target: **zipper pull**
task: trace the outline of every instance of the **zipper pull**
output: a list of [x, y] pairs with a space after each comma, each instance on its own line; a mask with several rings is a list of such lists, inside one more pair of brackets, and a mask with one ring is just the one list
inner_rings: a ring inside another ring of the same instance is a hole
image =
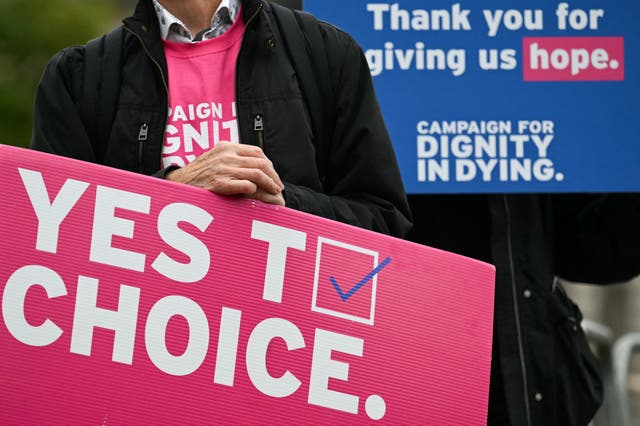
[[138, 141], [145, 141], [147, 140], [148, 132], [148, 124], [143, 122], [140, 128], [138, 137]]
[[263, 118], [261, 114], [257, 114], [254, 118], [254, 130], [257, 131], [262, 131], [264, 130], [263, 123]]
[[264, 127], [263, 118], [262, 114], [258, 114], [254, 116], [254, 131], [256, 132], [258, 145], [263, 151], [264, 149]]

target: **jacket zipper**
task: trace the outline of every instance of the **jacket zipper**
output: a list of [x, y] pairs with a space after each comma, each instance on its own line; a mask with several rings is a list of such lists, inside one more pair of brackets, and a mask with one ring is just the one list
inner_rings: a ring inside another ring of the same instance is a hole
[[[168, 93], [169, 93], [167, 80], [160, 64], [153, 58], [141, 37], [128, 27], [124, 26], [124, 29], [137, 38], [147, 56], [158, 69], [165, 91], [166, 106], [162, 130], [166, 129], [168, 117], [169, 104]], [[147, 123], [142, 123], [138, 137], [138, 167], [140, 173], [144, 173], [143, 166], [143, 151], [144, 145], [147, 141], [148, 127]], [[143, 138], [143, 128], [145, 129]]]
[[[240, 143], [243, 143], [242, 136], [242, 123], [245, 122], [241, 119], [240, 106], [238, 100], [239, 99], [238, 92], [238, 66], [240, 57], [244, 46], [247, 30], [252, 22], [263, 8], [264, 4], [260, 3], [253, 14], [249, 18], [245, 24], [245, 31], [243, 32], [240, 50], [238, 54], [238, 61], [236, 62], [235, 79], [235, 95], [238, 121], [238, 125], [240, 132]], [[257, 119], [263, 115], [261, 114], [254, 115], [254, 131], [257, 132], [258, 143], [260, 148], [264, 150], [264, 134], [262, 129], [258, 132], [257, 128], [258, 124]], [[260, 122], [260, 126], [263, 126], [261, 117]]]
[[264, 151], [264, 129], [263, 116], [262, 114], [258, 114], [254, 116], [254, 132], [256, 133], [258, 146]]
[[506, 194], [503, 194], [503, 201], [505, 212], [508, 257], [510, 272], [510, 277], [515, 316], [520, 364], [523, 380], [523, 387], [526, 417], [528, 426], [531, 426], [531, 416], [527, 373], [524, 355], [524, 346], [523, 342], [517, 291], [515, 276], [515, 269], [513, 257], [512, 235], [511, 231], [510, 212]]
[[147, 141], [148, 135], [148, 124], [145, 122], [143, 122], [140, 127], [138, 137], [138, 152], [139, 166], [141, 169], [142, 165], [142, 158], [143, 144]]

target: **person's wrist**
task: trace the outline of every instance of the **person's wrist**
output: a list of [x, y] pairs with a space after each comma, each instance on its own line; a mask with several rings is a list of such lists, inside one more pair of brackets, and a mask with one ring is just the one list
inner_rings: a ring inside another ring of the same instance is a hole
[[173, 179], [171, 176], [175, 171], [180, 169], [180, 166], [174, 165], [170, 165], [172, 166], [169, 166], [163, 170], [163, 178], [167, 180], [174, 181], [175, 181], [175, 176]]

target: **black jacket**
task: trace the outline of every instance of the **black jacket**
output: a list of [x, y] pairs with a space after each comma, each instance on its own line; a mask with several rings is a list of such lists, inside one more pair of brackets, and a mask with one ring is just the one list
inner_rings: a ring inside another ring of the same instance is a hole
[[[581, 313], [556, 282], [557, 276], [571, 281], [604, 284], [625, 282], [640, 274], [640, 194], [491, 194], [483, 196], [474, 195], [473, 202], [460, 202], [462, 195], [437, 196], [419, 195], [409, 197], [415, 224], [408, 238], [423, 244], [434, 245], [434, 233], [444, 239], [441, 248], [466, 254], [455, 248], [482, 246], [488, 260], [496, 266], [496, 279], [494, 325], [494, 348], [492, 368], [492, 399], [507, 398], [504, 402], [497, 401], [497, 408], [508, 413], [508, 423], [503, 420], [492, 424], [522, 426], [549, 425], [559, 426], [586, 425], [596, 412], [602, 399], [602, 384], [600, 380], [598, 363], [591, 353], [580, 325]], [[483, 217], [473, 226], [485, 228], [487, 237], [477, 244], [467, 240], [464, 232], [448, 233], [459, 228], [461, 219], [476, 221], [478, 216]], [[449, 214], [463, 204], [467, 207], [456, 215]], [[429, 220], [437, 220], [437, 229], [431, 226]]]
[[[331, 141], [314, 141], [309, 116], [269, 4], [258, 0], [246, 0], [241, 3], [246, 27], [236, 69], [236, 100], [241, 143], [258, 145], [258, 136], [253, 126], [257, 115], [263, 116], [263, 148], [285, 185], [284, 195], [287, 207], [399, 237], [404, 236], [410, 227], [410, 213], [390, 140], [378, 107], [367, 64], [359, 47], [351, 37], [334, 27], [322, 22], [320, 29], [325, 45], [334, 95], [334, 126]], [[167, 67], [155, 12], [151, 0], [140, 0], [133, 16], [124, 20], [125, 33], [119, 101], [104, 160], [105, 165], [150, 175], [159, 174], [161, 153], [168, 111]], [[31, 148], [88, 161], [95, 161], [95, 155], [79, 114], [79, 102], [82, 96], [84, 46], [64, 49], [51, 60], [43, 75], [37, 91]], [[316, 162], [316, 151], [326, 154], [322, 177]], [[147, 127], [147, 139], [139, 141], [140, 128]]]

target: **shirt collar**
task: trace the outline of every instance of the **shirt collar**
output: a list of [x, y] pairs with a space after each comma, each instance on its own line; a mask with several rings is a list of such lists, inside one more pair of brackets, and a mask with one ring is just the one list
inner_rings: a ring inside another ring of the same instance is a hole
[[210, 39], [219, 36], [228, 30], [239, 15], [240, 5], [240, 0], [222, 0], [219, 5], [212, 18], [210, 27], [198, 34], [192, 35], [185, 25], [176, 17], [160, 4], [157, 0], [153, 0], [154, 7], [157, 15], [160, 28], [160, 34], [162, 39], [171, 41], [187, 43], [193, 43], [200, 40]]

